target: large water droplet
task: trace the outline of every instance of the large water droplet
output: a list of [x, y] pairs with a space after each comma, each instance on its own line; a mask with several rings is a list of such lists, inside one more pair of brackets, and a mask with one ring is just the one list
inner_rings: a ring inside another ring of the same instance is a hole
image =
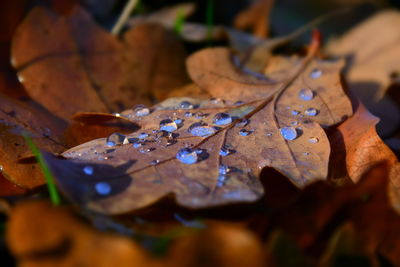
[[176, 130], [177, 130], [178, 126], [175, 122], [170, 119], [165, 119], [160, 122], [160, 130], [166, 131], [168, 132], [172, 132]]
[[297, 138], [297, 132], [295, 128], [291, 127], [282, 127], [284, 128], [280, 128], [280, 132], [284, 139], [289, 140], [293, 140]]
[[107, 137], [106, 142], [107, 146], [111, 147], [114, 146], [123, 144], [125, 140], [125, 135], [118, 133], [113, 133]]
[[315, 79], [316, 79], [322, 76], [322, 72], [323, 74], [322, 70], [315, 68], [317, 69], [313, 69], [310, 74], [310, 78]]
[[254, 132], [254, 130], [241, 129], [239, 132], [240, 135], [243, 136], [247, 136]]
[[207, 137], [212, 135], [217, 131], [215, 128], [211, 127], [206, 124], [202, 122], [198, 122], [191, 125], [188, 130], [192, 135], [202, 137]]
[[299, 96], [299, 97], [301, 100], [308, 101], [312, 100], [314, 97], [314, 92], [311, 90], [306, 88], [301, 90], [300, 89]]
[[184, 149], [180, 149], [176, 155], [176, 158], [180, 161], [185, 164], [193, 164], [197, 162], [198, 158], [196, 151], [195, 151], [190, 148], [182, 148]]
[[134, 111], [135, 115], [140, 117], [149, 115], [150, 113], [150, 109], [143, 105], [139, 105], [135, 107]]
[[318, 114], [318, 110], [317, 110], [314, 108], [308, 108], [308, 109], [304, 111], [305, 115], [310, 116], [316, 116]]
[[195, 107], [188, 101], [182, 101], [179, 106], [181, 109], [192, 109]]
[[319, 139], [316, 137], [312, 137], [308, 139], [309, 142], [314, 144], [319, 142]]
[[230, 149], [227, 145], [223, 145], [221, 148], [219, 155], [222, 156], [227, 156], [237, 151], [234, 151], [236, 150]]
[[86, 166], [83, 168], [83, 172], [87, 175], [92, 175], [94, 172], [94, 168], [91, 166]]
[[217, 113], [214, 117], [213, 119], [213, 123], [217, 125], [223, 125], [230, 124], [232, 121], [232, 119], [230, 115], [226, 113]]
[[98, 194], [103, 195], [108, 195], [111, 191], [111, 187], [109, 183], [105, 182], [99, 182], [95, 184], [95, 190], [96, 190]]

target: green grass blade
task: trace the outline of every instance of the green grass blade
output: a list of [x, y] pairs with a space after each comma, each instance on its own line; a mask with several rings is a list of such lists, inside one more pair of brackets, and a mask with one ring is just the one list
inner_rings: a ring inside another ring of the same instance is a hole
[[54, 181], [54, 178], [47, 164], [44, 159], [42, 154], [39, 149], [34, 143], [31, 137], [30, 138], [27, 134], [23, 134], [23, 136], [32, 152], [37, 160], [46, 180], [49, 193], [51, 201], [54, 205], [60, 205], [61, 203], [61, 199]]
[[179, 35], [181, 35], [185, 21], [185, 17], [184, 10], [182, 9], [180, 9], [177, 14], [174, 25], [174, 32]]

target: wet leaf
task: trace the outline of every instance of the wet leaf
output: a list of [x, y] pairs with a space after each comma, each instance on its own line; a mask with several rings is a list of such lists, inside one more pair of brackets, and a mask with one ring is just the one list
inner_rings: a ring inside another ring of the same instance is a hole
[[63, 131], [65, 128], [65, 123], [56, 118], [41, 107], [32, 102], [24, 103], [20, 102], [18, 103], [4, 96], [0, 96], [0, 132], [1, 136], [0, 143], [0, 162], [2, 175], [14, 184], [25, 189], [31, 189], [43, 184], [44, 180], [41, 172], [37, 164], [31, 160], [26, 163], [21, 162], [22, 159], [32, 156], [31, 151], [27, 145], [22, 135], [24, 133], [28, 134], [40, 148], [55, 153], [60, 153], [66, 149], [63, 138]]
[[57, 17], [54, 13], [42, 8], [34, 8], [21, 25], [14, 36], [12, 50], [12, 61], [14, 66], [18, 71], [19, 80], [23, 83], [30, 96], [60, 117], [68, 120], [75, 112], [84, 111], [111, 112], [131, 107], [135, 104], [149, 102], [150, 98], [162, 98], [168, 90], [185, 84], [187, 80], [184, 68], [184, 48], [173, 35], [156, 24], [142, 24], [125, 33], [121, 42], [96, 25], [87, 13], [79, 8], [73, 9], [68, 17]]
[[[184, 98], [167, 100], [152, 108], [140, 107], [122, 112], [118, 115], [141, 126], [139, 131], [126, 136], [115, 134], [109, 140], [97, 139], [66, 151], [63, 155], [67, 160], [48, 157], [49, 164], [53, 170], [64, 193], [72, 199], [93, 209], [108, 213], [120, 213], [146, 206], [171, 193], [175, 195], [177, 202], [185, 207], [198, 208], [237, 202], [255, 201], [263, 195], [263, 188], [257, 176], [264, 167], [273, 167], [288, 177], [298, 188], [327, 177], [330, 152], [329, 142], [323, 128], [340, 122], [344, 116], [351, 116], [351, 105], [341, 87], [339, 76], [342, 62], [326, 62], [313, 59], [314, 45], [311, 54], [305, 58], [296, 58], [290, 68], [273, 73], [268, 77], [261, 79], [239, 72], [229, 60], [229, 50], [222, 48], [210, 49], [194, 54], [188, 61], [189, 72], [196, 83], [215, 98], [210, 100]], [[90, 114], [79, 114], [76, 119], [90, 119], [91, 115], [101, 117], [101, 115]], [[84, 172], [85, 166], [91, 166], [91, 173]]]

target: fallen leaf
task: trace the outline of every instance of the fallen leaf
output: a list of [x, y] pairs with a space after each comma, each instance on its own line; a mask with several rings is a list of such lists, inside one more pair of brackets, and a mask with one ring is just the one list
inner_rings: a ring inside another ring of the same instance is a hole
[[102, 233], [92, 228], [79, 218], [72, 210], [67, 207], [53, 207], [50, 203], [41, 201], [32, 202], [22, 202], [15, 206], [12, 210], [7, 226], [6, 236], [7, 242], [12, 254], [16, 257], [20, 266], [110, 266], [114, 265], [121, 266], [156, 266], [155, 261], [151, 259], [144, 250], [128, 238], [108, 233]]
[[34, 8], [15, 33], [12, 48], [12, 62], [18, 73], [19, 79], [23, 84], [31, 97], [57, 115], [67, 120], [75, 113], [81, 111], [113, 112], [128, 108], [138, 103], [149, 103], [151, 98], [162, 98], [170, 89], [184, 85], [187, 81], [184, 66], [185, 55], [183, 46], [175, 37], [160, 26], [155, 24], [143, 24], [133, 28], [124, 35], [121, 42], [97, 26], [86, 12], [79, 8], [73, 9], [68, 17], [58, 17], [52, 12], [42, 8]]
[[2, 175], [14, 184], [25, 189], [31, 189], [45, 183], [40, 169], [36, 162], [26, 163], [22, 163], [19, 161], [25, 157], [33, 156], [22, 135], [25, 133], [31, 136], [34, 142], [42, 149], [56, 153], [60, 153], [66, 149], [63, 138], [63, 131], [66, 127], [65, 123], [52, 115], [42, 107], [32, 102], [25, 103], [19, 102], [18, 103], [4, 96], [0, 96], [0, 152], [0, 162]]

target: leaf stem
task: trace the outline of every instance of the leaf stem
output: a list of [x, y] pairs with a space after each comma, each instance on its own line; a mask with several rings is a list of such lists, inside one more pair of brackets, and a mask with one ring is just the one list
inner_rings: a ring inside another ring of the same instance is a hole
[[61, 199], [57, 190], [57, 188], [55, 184], [53, 176], [47, 164], [44, 159], [42, 154], [39, 149], [34, 143], [31, 137], [30, 137], [25, 133], [24, 132], [23, 136], [32, 152], [37, 160], [46, 180], [48, 189], [50, 196], [51, 202], [56, 206], [61, 204]]
[[120, 16], [117, 21], [113, 27], [111, 31], [111, 34], [116, 35], [118, 35], [128, 19], [135, 6], [137, 5], [138, 1], [139, 0], [128, 0], [128, 1], [123, 10]]

